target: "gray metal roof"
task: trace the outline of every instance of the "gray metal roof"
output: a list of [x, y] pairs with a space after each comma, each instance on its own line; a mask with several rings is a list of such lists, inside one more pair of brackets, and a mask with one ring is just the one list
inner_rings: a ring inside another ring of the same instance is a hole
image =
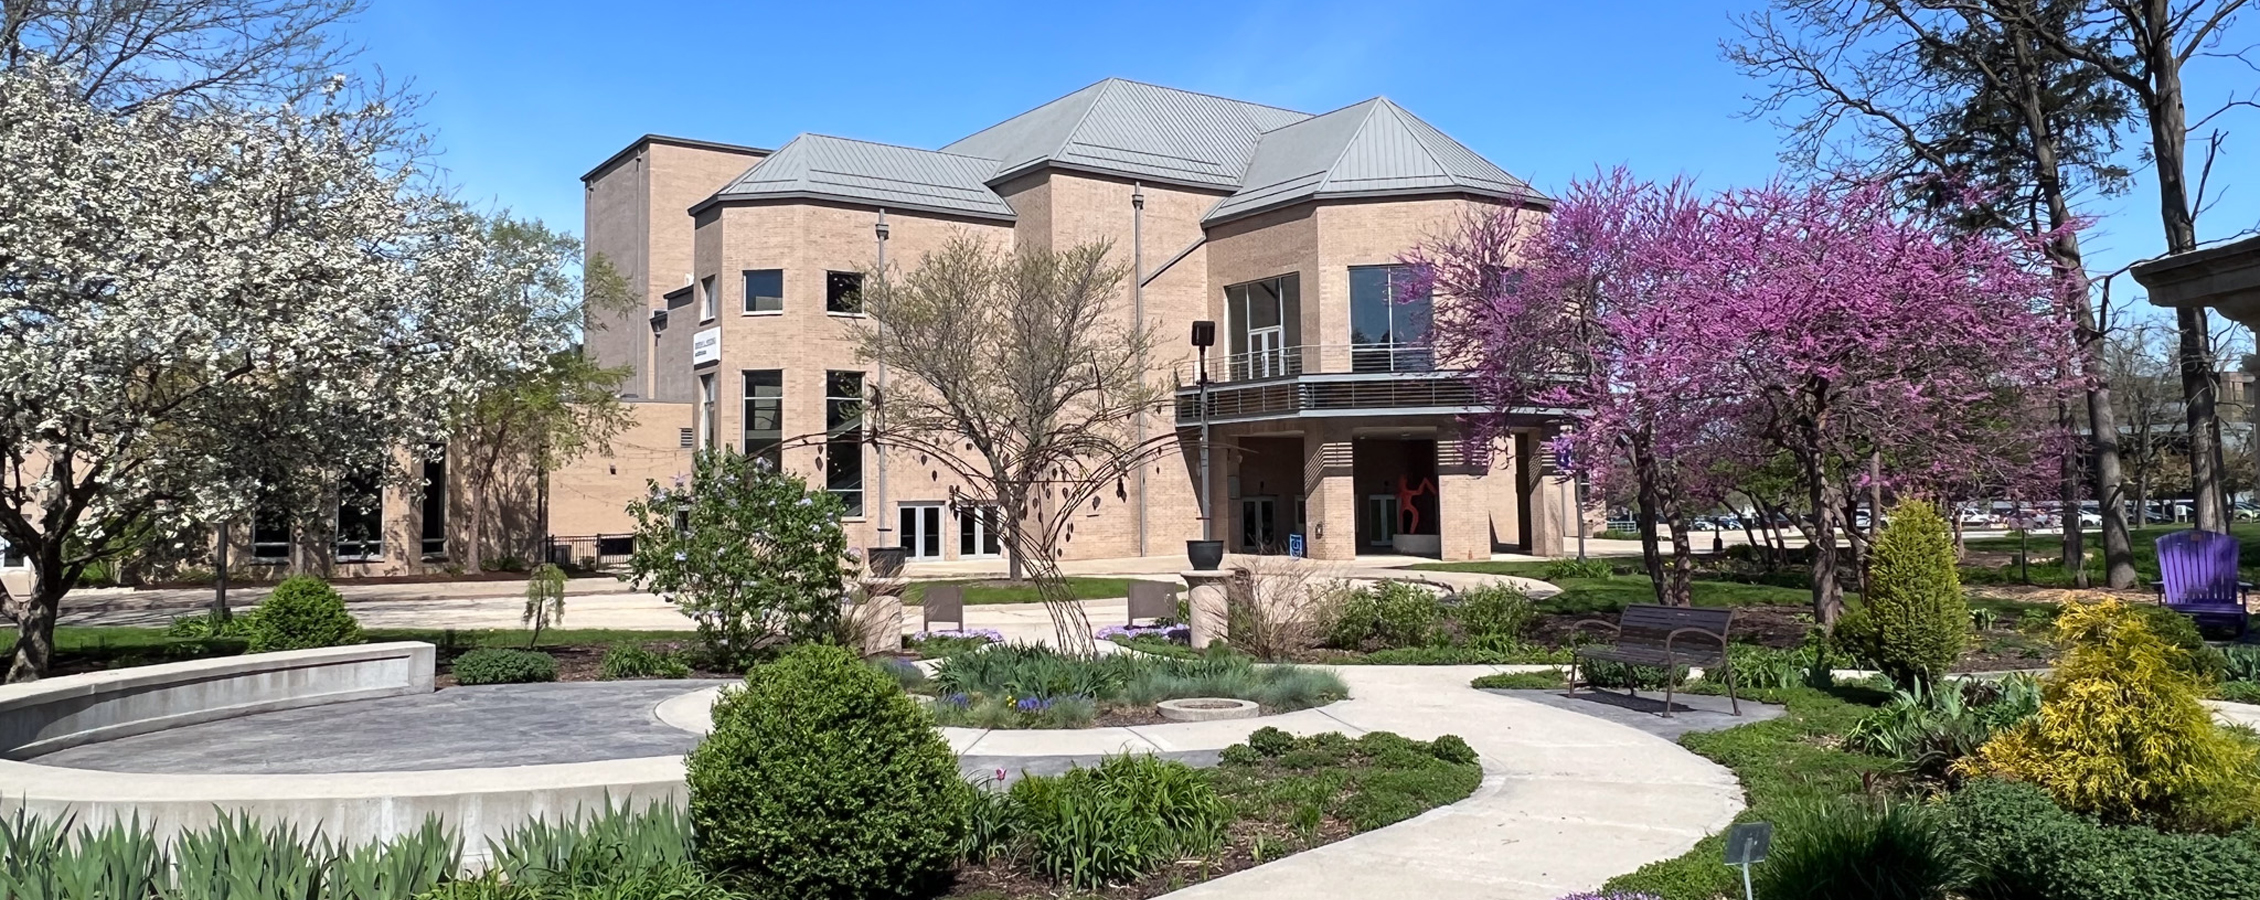
[[945, 152], [995, 159], [991, 183], [1036, 165], [1047, 163], [1157, 181], [1229, 189], [1240, 186], [1261, 133], [1311, 117], [1304, 113], [1111, 77], [943, 147]]
[[1010, 207], [983, 182], [995, 166], [992, 160], [949, 153], [803, 133], [692, 209], [730, 200], [812, 198], [1010, 221], [1015, 217]]
[[1444, 192], [1462, 192], [1517, 201], [1548, 202], [1541, 193], [1388, 100], [1377, 98], [1265, 132], [1245, 173], [1245, 186], [1213, 207], [1203, 221], [1209, 224], [1308, 199]]

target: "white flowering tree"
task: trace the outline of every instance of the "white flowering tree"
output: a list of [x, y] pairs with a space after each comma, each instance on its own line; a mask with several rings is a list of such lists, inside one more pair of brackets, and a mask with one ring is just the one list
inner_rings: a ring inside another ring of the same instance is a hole
[[451, 402], [542, 361], [566, 337], [520, 293], [496, 287], [523, 277], [494, 266], [479, 219], [425, 187], [427, 176], [394, 152], [383, 108], [316, 100], [309, 109], [236, 110], [221, 106], [164, 104], [123, 111], [88, 100], [82, 71], [13, 59], [0, 78], [0, 536], [27, 557], [34, 577], [28, 593], [0, 593], [0, 612], [20, 627], [8, 679], [36, 679], [48, 669], [58, 603], [87, 566], [139, 550], [148, 542], [247, 516], [262, 500], [308, 509], [350, 471], [386, 471], [405, 482], [394, 451], [444, 439]]

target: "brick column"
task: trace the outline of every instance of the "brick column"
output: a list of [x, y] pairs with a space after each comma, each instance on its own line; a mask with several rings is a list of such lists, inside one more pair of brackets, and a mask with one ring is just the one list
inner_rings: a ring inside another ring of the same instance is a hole
[[1349, 560], [1357, 554], [1357, 520], [1358, 502], [1352, 464], [1352, 445], [1347, 433], [1336, 434], [1326, 422], [1312, 422], [1304, 433], [1304, 497], [1309, 526], [1306, 536], [1306, 556], [1315, 559]]
[[1554, 557], [1563, 556], [1564, 510], [1567, 503], [1569, 481], [1541, 464], [1540, 453], [1544, 435], [1528, 432], [1516, 434], [1514, 473], [1530, 511], [1530, 533], [1523, 538], [1531, 555]]
[[1443, 560], [1481, 560], [1490, 558], [1492, 542], [1490, 516], [1489, 485], [1484, 476], [1484, 454], [1464, 445], [1454, 433], [1442, 432], [1437, 439], [1437, 467], [1440, 555]]

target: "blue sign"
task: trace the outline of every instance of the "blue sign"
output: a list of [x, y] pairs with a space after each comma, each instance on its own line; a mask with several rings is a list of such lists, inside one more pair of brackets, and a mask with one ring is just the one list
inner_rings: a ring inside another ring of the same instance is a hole
[[1305, 540], [1303, 535], [1298, 533], [1291, 533], [1288, 537], [1288, 555], [1292, 558], [1305, 558]]

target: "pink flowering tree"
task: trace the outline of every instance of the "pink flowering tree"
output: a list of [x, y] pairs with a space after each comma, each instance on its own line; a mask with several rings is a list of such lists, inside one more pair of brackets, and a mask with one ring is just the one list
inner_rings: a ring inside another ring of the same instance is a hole
[[[1572, 185], [1547, 218], [1509, 208], [1473, 213], [1450, 232], [1407, 256], [1437, 298], [1439, 350], [1469, 370], [1499, 427], [1533, 405], [1573, 409], [1574, 423], [1557, 442], [1584, 472], [1628, 483], [1639, 501], [1645, 555], [1661, 601], [1687, 603], [1686, 513], [1716, 504], [1747, 481], [1790, 472], [1808, 517], [1815, 616], [1831, 624], [1841, 611], [1840, 542], [1859, 488], [1941, 495], [1958, 488], [2016, 482], [2055, 463], [2033, 410], [2044, 402], [2070, 336], [2036, 239], [1966, 233], [1897, 206], [1896, 197], [1878, 186], [1835, 191], [1780, 183], [1698, 199], [1684, 183], [1652, 184], [1618, 170]], [[1659, 522], [1674, 526], [1668, 567], [1657, 534]]]

